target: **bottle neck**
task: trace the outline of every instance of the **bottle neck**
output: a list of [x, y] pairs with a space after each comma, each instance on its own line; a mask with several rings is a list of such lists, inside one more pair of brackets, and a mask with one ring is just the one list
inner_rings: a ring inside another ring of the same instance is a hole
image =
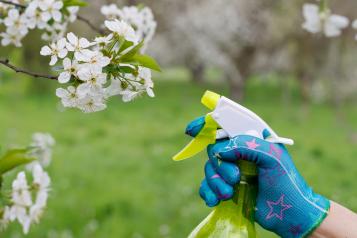
[[190, 234], [189, 238], [225, 237], [256, 238], [254, 213], [255, 215], [255, 203], [257, 191], [257, 176], [255, 164], [244, 161], [239, 161], [238, 165], [242, 174], [240, 184], [236, 185], [235, 189], [235, 193], [232, 199], [226, 201], [222, 201], [204, 221]]
[[235, 208], [240, 218], [240, 223], [244, 224], [251, 223], [252, 226], [254, 226], [255, 205], [257, 193], [257, 182], [258, 182], [256, 166], [254, 163], [246, 161], [241, 160], [237, 162], [240, 170], [241, 176], [240, 183], [235, 186], [234, 195], [232, 199], [233, 203], [237, 206]]

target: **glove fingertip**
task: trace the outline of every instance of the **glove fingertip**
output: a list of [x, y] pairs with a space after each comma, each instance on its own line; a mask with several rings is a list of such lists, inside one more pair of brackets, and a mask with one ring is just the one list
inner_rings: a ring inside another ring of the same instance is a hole
[[223, 201], [231, 199], [233, 196], [234, 191], [233, 187], [229, 186], [227, 186], [225, 187], [220, 189], [220, 194], [218, 194], [218, 198]]
[[215, 194], [210, 188], [207, 183], [206, 179], [204, 179], [201, 184], [201, 186], [199, 190], [199, 194], [200, 196], [205, 202], [207, 206], [212, 207], [216, 206], [219, 202], [219, 200]]
[[271, 134], [268, 129], [264, 129], [262, 133], [263, 139], [265, 139], [271, 136]]
[[197, 136], [201, 130], [204, 126], [205, 122], [205, 117], [203, 116], [198, 118], [197, 118], [191, 122], [190, 122], [186, 128], [185, 133], [186, 134], [193, 137]]
[[206, 197], [205, 202], [208, 207], [216, 207], [214, 206], [218, 205], [219, 201], [217, 198], [217, 197], [209, 195], [209, 196]]

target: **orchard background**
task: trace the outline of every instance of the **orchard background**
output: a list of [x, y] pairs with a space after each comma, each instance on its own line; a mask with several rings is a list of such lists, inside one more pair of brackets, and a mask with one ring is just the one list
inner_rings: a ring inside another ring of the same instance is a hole
[[[54, 93], [59, 83], [15, 73], [0, 66], [0, 144], [4, 147], [16, 144], [26, 144], [34, 131], [50, 132], [57, 142], [53, 152], [53, 161], [48, 169], [52, 182], [48, 206], [39, 225], [34, 225], [26, 237], [166, 237], [185, 237], [210, 211], [198, 197], [198, 188], [203, 175], [203, 165], [206, 155], [202, 153], [195, 159], [175, 164], [170, 158], [190, 140], [184, 136], [185, 125], [193, 119], [207, 112], [200, 102], [200, 97], [207, 88], [234, 98], [263, 117], [278, 133], [295, 139], [295, 146], [288, 147], [298, 168], [311, 186], [318, 192], [357, 211], [357, 184], [355, 179], [357, 151], [357, 73], [356, 69], [357, 43], [353, 38], [357, 31], [351, 27], [344, 29], [338, 37], [325, 37], [323, 33], [312, 34], [301, 27], [304, 21], [302, 7], [305, 1], [245, 1], [235, 0], [228, 4], [212, 0], [193, 1], [169, 0], [170, 1], [116, 2], [120, 6], [143, 3], [153, 10], [157, 24], [156, 35], [147, 50], [161, 65], [163, 72], [153, 74], [156, 98], [142, 97], [130, 103], [124, 103], [118, 98], [112, 97], [105, 111], [89, 114], [70, 109], [64, 110]], [[0, 58], [8, 58], [17, 65], [34, 71], [46, 73], [50, 72], [47, 59], [38, 54], [45, 43], [40, 40], [39, 32], [33, 31], [24, 39], [22, 48], [0, 47]], [[349, 18], [351, 23], [357, 16], [353, 10], [357, 7], [356, 1], [346, 1], [342, 4], [331, 0], [328, 5], [332, 12]], [[105, 20], [99, 13], [100, 6], [112, 1], [89, 1], [89, 6], [79, 11], [98, 26]], [[91, 37], [95, 34], [82, 22], [76, 22], [68, 29], [80, 36]], [[7, 237], [24, 237], [19, 225], [14, 223], [0, 236]], [[276, 237], [263, 230], [259, 230], [261, 237]]]

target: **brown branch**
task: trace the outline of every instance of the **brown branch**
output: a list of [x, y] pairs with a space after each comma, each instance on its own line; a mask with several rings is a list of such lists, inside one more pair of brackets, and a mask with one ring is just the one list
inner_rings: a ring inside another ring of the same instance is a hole
[[13, 1], [0, 0], [0, 2], [6, 4], [11, 5], [22, 8], [26, 8], [26, 6], [24, 5], [12, 2]]
[[5, 60], [0, 59], [0, 64], [1, 64], [11, 69], [17, 73], [20, 73], [29, 75], [36, 78], [44, 78], [52, 80], [58, 80], [58, 78], [57, 76], [49, 75], [38, 73], [28, 71], [24, 69], [21, 69], [11, 64], [10, 63], [8, 59], [3, 59]]
[[77, 19], [87, 24], [90, 28], [98, 33], [103, 35], [104, 33], [105, 35], [105, 30], [104, 30], [100, 28], [99, 28], [89, 21], [89, 20], [82, 16], [78, 15], [77, 14]]

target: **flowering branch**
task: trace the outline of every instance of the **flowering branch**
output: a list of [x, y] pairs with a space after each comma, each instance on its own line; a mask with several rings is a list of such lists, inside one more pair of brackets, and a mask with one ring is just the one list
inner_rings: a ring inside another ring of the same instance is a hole
[[77, 19], [87, 24], [90, 28], [98, 33], [103, 35], [104, 33], [105, 35], [105, 31], [102, 29], [97, 27], [87, 19], [85, 17], [78, 15], [77, 14]]
[[0, 0], [0, 2], [6, 4], [11, 5], [22, 8], [26, 8], [26, 6], [21, 4], [12, 2], [13, 1]]
[[[87, 19], [85, 17], [78, 15], [77, 14], [77, 19], [85, 23], [86, 24], [93, 30], [100, 34], [104, 34], [105, 32], [104, 30], [97, 27]], [[24, 9], [28, 6], [24, 5], [5, 0], [0, 0], [0, 3], [2, 3], [10, 5]]]
[[[88, 4], [83, 0], [45, 0], [46, 4], [39, 4], [38, 0], [29, 0], [24, 3], [10, 0], [0, 0], [0, 8], [5, 12], [0, 17], [0, 24], [5, 26], [5, 30], [0, 33], [1, 45], [6, 46], [11, 44], [17, 47], [23, 46], [21, 41], [30, 31], [38, 28], [43, 32], [41, 38], [49, 43], [41, 48], [40, 54], [44, 56], [50, 56], [49, 64], [57, 73], [51, 75], [28, 71], [11, 64], [9, 59], [0, 59], [0, 63], [14, 71], [36, 77], [44, 78], [57, 81], [62, 84], [67, 84], [66, 88], [57, 88], [56, 94], [61, 100], [64, 107], [77, 108], [86, 113], [101, 111], [107, 107], [106, 103], [110, 97], [118, 95], [126, 102], [130, 101], [145, 93], [154, 98], [152, 75], [151, 70], [160, 71], [160, 67], [154, 59], [144, 53], [149, 42], [155, 33], [156, 23], [151, 9], [147, 7], [138, 7], [134, 6], [119, 8], [114, 4], [102, 6], [101, 12], [107, 20], [103, 23], [106, 28], [93, 24], [91, 20], [77, 14], [80, 8]], [[97, 33], [95, 38], [91, 41], [83, 37], [79, 37], [71, 32], [66, 34], [68, 25], [77, 20], [81, 21], [88, 25], [91, 29]]]
[[17, 73], [21, 73], [29, 75], [36, 78], [46, 78], [52, 80], [58, 80], [58, 77], [56, 76], [49, 75], [38, 73], [28, 71], [24, 69], [21, 69], [11, 64], [10, 65], [9, 59], [1, 60], [0, 58], [0, 64], [1, 64], [11, 69]]

